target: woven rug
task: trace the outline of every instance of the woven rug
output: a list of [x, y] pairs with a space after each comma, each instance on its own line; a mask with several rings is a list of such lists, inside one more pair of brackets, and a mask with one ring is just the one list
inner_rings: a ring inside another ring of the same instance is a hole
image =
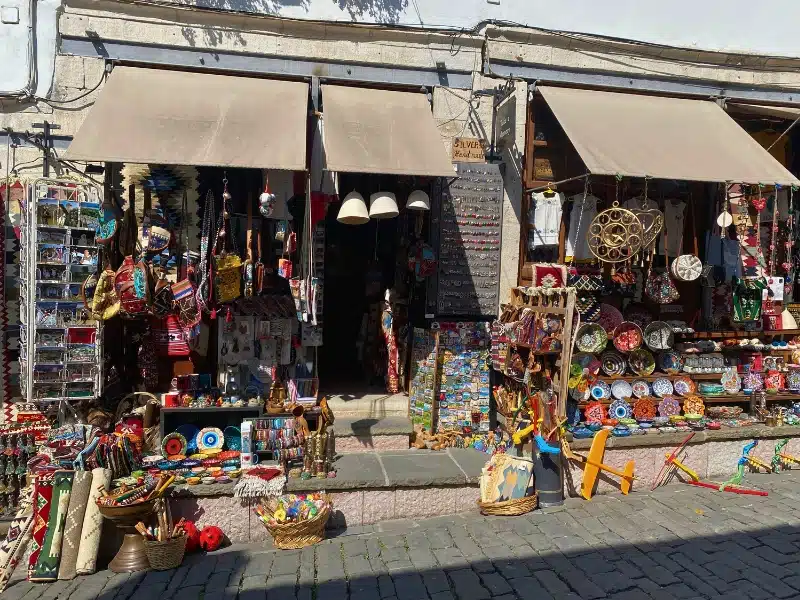
[[18, 511], [9, 528], [6, 538], [0, 546], [0, 595], [4, 591], [16, 567], [23, 556], [31, 536], [34, 519], [32, 506], [29, 504]]
[[82, 575], [95, 573], [96, 569], [97, 556], [99, 548], [103, 519], [95, 501], [100, 497], [100, 489], [108, 490], [111, 482], [112, 472], [108, 469], [96, 468], [91, 471], [92, 480], [82, 527], [76, 567], [77, 573]]
[[31, 546], [31, 553], [28, 564], [28, 578], [32, 577], [38, 560], [41, 548], [43, 544], [47, 529], [47, 524], [50, 513], [53, 490], [54, 476], [53, 472], [41, 473], [36, 476], [33, 495], [33, 511], [34, 519]]
[[63, 537], [58, 575], [58, 579], [73, 579], [77, 574], [76, 567], [83, 523], [92, 484], [92, 473], [87, 471], [75, 471]]
[[63, 535], [69, 504], [74, 473], [73, 471], [56, 471], [54, 477], [54, 483], [51, 509], [48, 521], [47, 531], [31, 581], [38, 582], [57, 581]]

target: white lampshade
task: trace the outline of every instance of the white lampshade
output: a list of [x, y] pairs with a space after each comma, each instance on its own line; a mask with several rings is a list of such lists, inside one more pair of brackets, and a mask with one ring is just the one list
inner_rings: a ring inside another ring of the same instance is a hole
[[343, 224], [354, 225], [366, 224], [369, 220], [369, 215], [365, 201], [362, 195], [355, 191], [351, 191], [344, 199], [336, 219]]
[[415, 190], [409, 195], [406, 208], [410, 210], [426, 211], [430, 210], [430, 200], [428, 194], [422, 190]]
[[371, 195], [370, 200], [370, 206], [369, 215], [371, 218], [382, 219], [393, 218], [399, 216], [399, 209], [396, 200], [395, 194], [391, 192], [378, 192]]

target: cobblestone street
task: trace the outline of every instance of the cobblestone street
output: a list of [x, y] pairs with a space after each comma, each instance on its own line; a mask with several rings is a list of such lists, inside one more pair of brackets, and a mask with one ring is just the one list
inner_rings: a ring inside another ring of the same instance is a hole
[[520, 518], [487, 517], [471, 514], [415, 521], [397, 521], [339, 532], [323, 544], [300, 551], [277, 551], [263, 547], [235, 546], [210, 556], [188, 556], [182, 567], [174, 571], [114, 575], [108, 571], [44, 586], [18, 580], [3, 595], [3, 600], [63, 599], [76, 600], [176, 599], [233, 600], [339, 600], [497, 599], [550, 600], [713, 598], [739, 599], [800, 598], [800, 519], [794, 505], [800, 501], [800, 472], [775, 475], [747, 475], [744, 484], [770, 491], [768, 498], [723, 493], [676, 484], [655, 491], [595, 497], [591, 502], [569, 499], [563, 508], [536, 511]]

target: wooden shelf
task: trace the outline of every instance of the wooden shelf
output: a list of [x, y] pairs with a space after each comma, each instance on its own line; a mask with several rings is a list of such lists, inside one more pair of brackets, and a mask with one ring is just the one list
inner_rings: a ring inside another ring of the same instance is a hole
[[534, 140], [533, 142], [533, 146], [536, 147], [540, 148], [544, 148], [549, 146], [549, 142], [546, 140]]
[[[704, 396], [696, 394], [703, 400], [704, 404], [721, 404], [730, 403], [734, 404], [748, 402], [750, 401], [750, 396], [742, 393], [734, 395], [714, 396]], [[777, 394], [766, 394], [766, 401], [800, 401], [800, 394], [783, 393]], [[598, 400], [602, 405], [610, 405], [614, 398]], [[579, 402], [579, 410], [585, 408], [588, 403], [597, 401], [596, 400]], [[638, 399], [632, 397], [627, 400], [633, 406]], [[684, 397], [673, 395], [682, 405]], [[651, 397], [657, 405], [661, 400], [661, 398], [656, 397]]]
[[672, 380], [683, 377], [688, 377], [692, 379], [707, 380], [720, 379], [724, 373], [705, 373], [699, 374], [681, 373], [676, 375], [672, 375], [661, 373], [656, 373], [649, 376], [626, 375], [620, 376], [598, 376], [597, 379], [605, 382], [626, 381], [631, 382], [641, 380], [650, 382], [664, 378]]
[[788, 336], [795, 336], [800, 335], [800, 329], [788, 329], [790, 330], [767, 331], [736, 331], [732, 330], [726, 331], [702, 332], [684, 333], [675, 333], [676, 336], [681, 336], [682, 338], [699, 339], [750, 338], [758, 338], [764, 336], [769, 337]]

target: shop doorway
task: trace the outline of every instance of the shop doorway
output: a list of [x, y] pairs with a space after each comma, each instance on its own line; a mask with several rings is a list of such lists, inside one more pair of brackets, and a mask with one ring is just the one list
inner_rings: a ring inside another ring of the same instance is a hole
[[325, 342], [321, 349], [320, 372], [321, 386], [338, 394], [355, 395], [387, 392], [387, 350], [382, 330], [385, 292], [396, 289], [396, 259], [400, 242], [398, 234], [399, 219], [370, 220], [367, 224], [356, 226], [339, 223], [336, 219], [340, 205], [331, 205], [327, 214], [326, 229], [324, 312], [323, 335]]

